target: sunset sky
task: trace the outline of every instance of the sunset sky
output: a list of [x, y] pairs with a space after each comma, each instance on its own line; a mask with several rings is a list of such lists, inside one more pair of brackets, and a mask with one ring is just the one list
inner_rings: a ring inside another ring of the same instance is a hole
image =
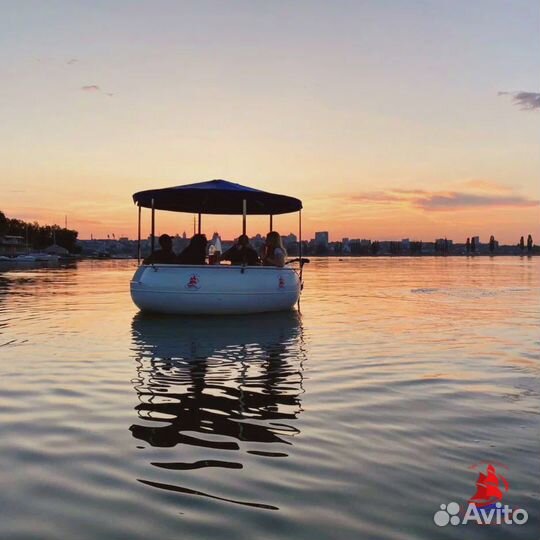
[[[457, 241], [476, 234], [486, 241], [490, 234], [512, 244], [530, 232], [540, 241], [540, 53], [540, 8], [537, 0], [419, 0], [289, 1], [273, 0], [225, 1], [0, 1], [0, 140], [0, 209], [10, 217], [63, 225], [65, 216], [82, 238], [136, 234], [136, 211], [130, 195], [135, 191], [221, 178], [303, 199], [306, 236], [328, 229], [332, 238], [424, 239], [446, 236]], [[158, 213], [157, 232], [192, 232], [192, 215]], [[241, 219], [210, 216], [203, 220], [204, 232], [220, 231], [225, 238], [236, 235]], [[276, 218], [275, 226], [281, 233], [296, 232], [296, 216]], [[266, 232], [266, 219], [249, 220], [248, 233]], [[149, 212], [143, 213], [148, 233]]]

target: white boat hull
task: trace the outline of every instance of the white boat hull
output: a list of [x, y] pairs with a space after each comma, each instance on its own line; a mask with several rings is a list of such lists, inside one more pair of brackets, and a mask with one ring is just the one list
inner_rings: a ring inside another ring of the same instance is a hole
[[225, 314], [242, 314], [283, 311], [292, 309], [299, 299], [301, 288], [299, 276], [292, 268], [260, 267], [247, 267], [219, 265], [190, 266], [186, 265], [142, 265], [136, 271], [131, 282], [131, 295], [134, 302], [142, 311], [171, 314], [198, 314], [202, 315]]

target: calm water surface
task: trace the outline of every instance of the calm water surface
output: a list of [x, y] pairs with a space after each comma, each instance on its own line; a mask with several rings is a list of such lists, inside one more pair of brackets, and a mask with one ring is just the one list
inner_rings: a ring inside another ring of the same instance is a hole
[[[506, 538], [537, 539], [539, 535], [540, 471], [540, 260], [523, 258], [378, 259], [320, 259], [307, 266], [301, 312], [257, 316], [189, 319], [141, 316], [131, 302], [127, 286], [135, 266], [131, 261], [83, 262], [72, 268], [0, 271], [0, 539], [147, 539], [200, 538], [387, 539]], [[522, 526], [435, 526], [432, 517], [442, 503], [464, 503], [474, 494], [477, 472], [468, 467], [482, 461], [503, 462], [510, 488], [503, 502], [529, 511], [529, 522]]]

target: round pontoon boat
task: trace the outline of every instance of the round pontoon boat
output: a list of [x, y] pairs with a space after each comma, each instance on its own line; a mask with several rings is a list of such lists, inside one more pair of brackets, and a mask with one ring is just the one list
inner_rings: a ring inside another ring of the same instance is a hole
[[131, 281], [131, 295], [134, 302], [142, 311], [171, 314], [195, 314], [199, 315], [244, 314], [291, 310], [299, 300], [302, 287], [302, 266], [308, 260], [301, 257], [301, 201], [295, 198], [266, 192], [222, 180], [214, 180], [196, 184], [138, 192], [133, 197], [138, 207], [139, 264], [140, 258], [141, 207], [151, 208], [151, 248], [153, 254], [155, 242], [155, 210], [162, 210], [198, 214], [198, 232], [201, 233], [201, 215], [206, 214], [243, 215], [242, 230], [245, 235], [247, 214], [269, 215], [271, 231], [273, 215], [299, 211], [299, 257], [291, 262], [298, 262], [296, 268], [288, 264], [284, 267], [209, 264], [201, 265], [166, 264], [140, 264]]

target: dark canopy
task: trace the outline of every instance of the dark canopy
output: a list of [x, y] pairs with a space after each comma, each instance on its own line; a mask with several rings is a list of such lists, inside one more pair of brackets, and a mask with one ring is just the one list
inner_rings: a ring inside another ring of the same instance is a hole
[[247, 200], [247, 214], [274, 215], [298, 211], [303, 207], [300, 200], [292, 197], [270, 193], [223, 180], [212, 180], [210, 181], [167, 188], [142, 191], [133, 195], [134, 202], [143, 207], [152, 208], [152, 199], [154, 199], [154, 209], [191, 213], [241, 215], [243, 211], [243, 200]]

